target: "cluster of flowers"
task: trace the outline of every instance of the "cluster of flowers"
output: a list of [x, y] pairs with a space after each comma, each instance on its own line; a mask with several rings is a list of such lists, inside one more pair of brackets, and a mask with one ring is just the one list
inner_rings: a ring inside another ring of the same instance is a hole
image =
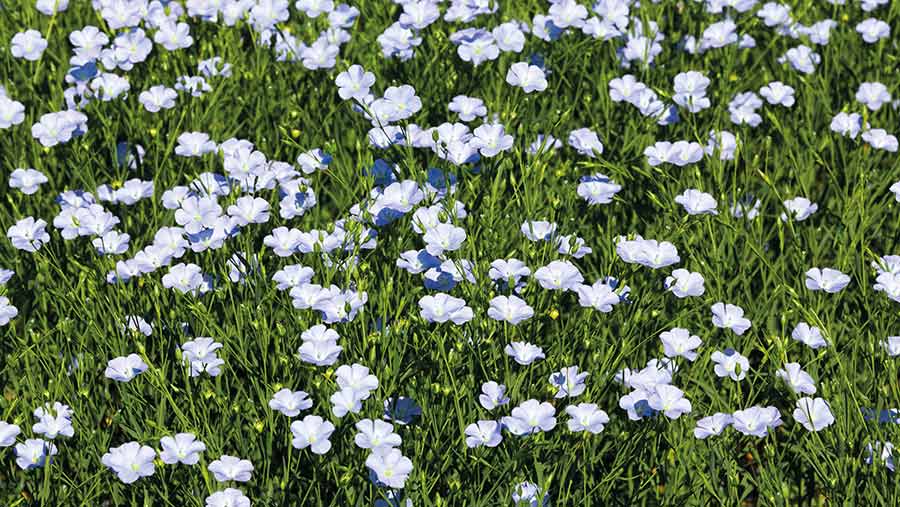
[[[131, 249], [131, 235], [116, 228], [123, 223], [113, 210], [136, 205], [158, 194], [172, 221], [155, 232], [153, 242], [117, 264], [105, 277], [109, 284], [128, 283], [166, 268], [161, 285], [195, 298], [226, 284], [190, 261], [174, 263], [188, 254], [220, 249], [247, 227], [261, 227], [272, 221], [272, 205], [264, 196], [278, 194], [278, 216], [285, 221], [301, 217], [318, 204], [312, 182], [332, 161], [331, 155], [315, 147], [290, 162], [271, 160], [249, 140], [233, 138], [218, 143], [206, 132], [185, 132], [178, 136], [174, 154], [189, 159], [215, 158], [223, 172], [204, 172], [185, 185], [162, 190], [138, 178], [94, 189], [62, 191], [52, 225], [66, 242], [88, 237], [100, 256], [123, 256]], [[309, 46], [277, 26], [291, 18], [288, 0], [188, 0], [184, 3], [155, 0], [95, 0], [92, 5], [114, 37], [91, 25], [68, 34], [72, 49], [64, 94], [66, 110], [42, 114], [31, 128], [32, 137], [46, 149], [87, 134], [90, 102], [122, 100], [132, 89], [125, 74], [148, 60], [155, 46], [175, 52], [195, 45], [187, 18], [230, 26], [246, 22], [280, 62], [300, 62], [307, 70], [332, 69], [360, 13], [356, 8], [326, 0], [298, 0], [293, 6], [311, 20], [326, 15], [328, 25]], [[282, 226], [269, 230], [262, 243], [278, 257], [313, 256], [341, 270], [358, 263], [361, 250], [374, 250], [391, 224], [408, 215], [419, 245], [396, 258], [396, 267], [422, 277], [429, 293], [418, 300], [419, 316], [428, 323], [464, 325], [477, 315], [465, 300], [448, 294], [459, 284], [476, 282], [476, 262], [460, 257], [467, 247], [466, 204], [457, 200], [457, 175], [430, 167], [425, 184], [400, 177], [401, 169], [381, 157], [365, 173], [375, 183], [370, 194], [325, 228], [306, 231]], [[447, 107], [459, 119], [430, 127], [408, 122], [424, 105], [413, 86], [404, 83], [373, 94], [376, 76], [357, 64], [336, 75], [336, 92], [371, 126], [367, 138], [375, 149], [406, 146], [433, 154], [452, 165], [473, 170], [515, 147], [514, 126], [503, 125], [481, 98], [458, 94]], [[556, 0], [530, 23], [512, 19], [493, 27], [467, 27], [449, 35], [460, 59], [477, 67], [498, 59], [501, 52], [523, 53], [527, 35], [553, 42], [574, 32], [614, 43], [622, 68], [651, 66], [662, 52], [665, 38], [657, 23], [631, 13], [639, 4], [625, 0], [599, 0], [589, 9], [574, 0]], [[587, 284], [575, 261], [593, 252], [581, 236], [562, 234], [555, 222], [527, 219], [519, 230], [528, 241], [550, 244], [561, 259], [533, 269], [516, 258], [492, 260], [487, 276], [501, 295], [491, 298], [486, 317], [515, 326], [535, 316], [535, 309], [521, 297], [530, 278], [544, 290], [575, 293], [580, 306], [604, 313], [629, 302], [630, 287], [609, 276]], [[337, 364], [342, 350], [339, 332], [326, 326], [353, 321], [368, 303], [368, 294], [357, 287], [313, 284], [314, 269], [292, 263], [275, 272], [271, 281], [290, 296], [295, 309], [316, 311], [323, 322], [302, 332], [298, 358], [317, 367]], [[640, 370], [623, 369], [615, 378], [627, 390], [618, 405], [634, 422], [661, 414], [672, 420], [693, 412], [693, 404], [674, 383], [678, 370], [695, 361], [703, 339], [677, 326], [659, 335], [665, 358], [652, 359]], [[712, 80], [693, 69], [674, 76], [673, 93], [657, 92], [628, 73], [608, 82], [610, 100], [631, 104], [644, 116], [665, 127], [713, 107]], [[414, 464], [399, 451], [403, 441], [393, 425], [407, 425], [422, 412], [409, 398], [385, 399], [383, 420], [357, 420], [354, 444], [371, 452], [365, 461], [374, 483], [392, 491], [403, 488]], [[154, 474], [156, 456], [165, 464], [195, 465], [207, 446], [193, 434], [181, 433], [160, 439], [161, 452], [136, 441], [111, 448], [101, 461], [126, 484]], [[17, 442], [20, 427], [0, 421], [0, 447], [15, 446], [17, 465], [24, 470], [40, 467], [59, 452], [53, 440], [74, 435], [71, 408], [57, 403], [35, 409], [32, 432], [43, 437]], [[503, 417], [475, 421], [464, 429], [468, 447], [500, 445], [504, 431], [519, 437], [552, 430], [557, 424], [555, 407], [549, 403], [527, 398]], [[438, 0], [402, 0], [400, 18], [376, 38], [384, 58], [413, 59], [425, 30], [442, 17]], [[705, 0], [706, 11], [725, 18], [680, 41], [681, 50], [697, 54], [733, 45], [746, 49], [757, 46], [753, 37], [740, 31], [730, 13], [754, 10], [756, 0]], [[659, 141], [643, 150], [648, 165], [686, 167], [707, 158], [733, 161], [741, 144], [733, 132], [713, 130], [706, 146], [694, 141]], [[212, 90], [211, 80], [230, 78], [232, 67], [218, 56], [197, 63], [197, 75], [178, 76], [172, 86], [154, 85], [137, 95], [141, 106], [150, 114], [173, 108], [180, 95], [198, 97]], [[798, 397], [792, 418], [808, 431], [820, 431], [835, 422], [830, 408], [801, 364], [787, 361], [776, 375]], [[728, 426], [745, 435], [761, 437], [784, 422], [777, 407], [752, 406], [729, 414], [720, 412], [698, 419], [694, 433], [698, 440], [722, 433]], [[757, 90], [736, 93], [726, 106], [734, 126], [761, 126], [764, 101], [770, 106], [792, 108], [797, 100], [795, 88], [774, 80]], [[337, 391], [329, 398], [334, 418], [358, 413], [380, 383], [367, 367], [354, 363], [336, 368]], [[805, 25], [795, 20], [790, 6], [768, 1], [755, 16], [778, 35], [826, 46], [837, 23], [829, 18]], [[674, 244], [632, 235], [616, 238], [616, 253], [623, 262], [659, 270], [682, 262]], [[861, 113], [841, 111], [831, 121], [831, 131], [883, 151], [897, 152], [897, 138], [883, 129], [872, 129]], [[181, 359], [191, 376], [222, 374], [221, 342], [199, 336], [181, 345]], [[319, 455], [329, 452], [335, 425], [312, 413], [290, 423], [293, 446]], [[554, 75], [538, 54], [505, 68], [505, 82], [526, 94], [546, 92]], [[45, 219], [25, 216], [6, 231], [13, 248], [34, 254], [51, 240]], [[583, 402], [565, 407], [570, 432], [601, 433], [611, 417], [595, 403]], [[581, 177], [575, 192], [590, 205], [610, 204], [622, 187], [602, 173]], [[715, 376], [740, 383], [750, 370], [750, 359], [733, 348], [712, 352]], [[703, 274], [676, 267], [660, 284], [679, 299], [705, 294]], [[877, 275], [874, 288], [900, 303], [900, 256], [887, 255], [872, 265]], [[149, 358], [133, 353], [108, 360], [105, 377], [128, 383], [152, 368]], [[739, 306], [718, 301], [710, 307], [713, 326], [741, 335], [753, 325]], [[218, 482], [247, 482], [254, 466], [247, 460], [223, 454], [207, 467]], [[573, 364], [549, 376], [558, 399], [583, 395], [589, 374]], [[831, 294], [845, 290], [852, 278], [836, 269], [815, 267], [805, 273], [806, 288]], [[12, 56], [30, 62], [40, 60], [49, 43], [39, 31], [28, 29], [11, 37]], [[498, 9], [495, 1], [453, 0], [442, 19], [467, 24]], [[268, 406], [292, 419], [314, 406], [307, 392], [283, 388], [274, 394]], [[872, 113], [896, 104], [886, 84], [862, 81], [853, 99]], [[605, 148], [597, 133], [586, 127], [569, 130], [566, 144], [581, 157], [598, 158]], [[714, 195], [688, 188], [673, 199], [690, 215], [719, 214]], [[802, 43], [778, 59], [803, 75], [815, 73], [822, 57]], [[244, 283], [259, 270], [257, 255], [240, 251], [227, 260], [230, 282]], [[10, 174], [9, 187], [33, 196], [50, 178], [33, 168], [18, 168]], [[0, 129], [11, 128], [25, 121], [25, 106], [0, 89]], [[819, 206], [804, 196], [783, 201], [782, 221], [802, 222], [817, 212]], [[527, 366], [546, 357], [540, 346], [516, 340], [503, 349], [517, 365]], [[487, 412], [510, 403], [505, 386], [492, 381], [483, 384], [479, 403]], [[819, 328], [799, 321], [790, 336], [814, 350], [830, 345]], [[854, 27], [868, 45], [890, 37], [890, 25], [870, 17]], [[247, 496], [229, 487], [205, 500], [210, 507], [250, 505]], [[526, 481], [515, 488], [512, 500], [536, 504], [549, 502], [540, 487]], [[732, 216], [753, 220], [761, 211], [761, 201], [747, 195], [731, 205]], [[563, 144], [551, 134], [542, 134], [528, 146], [531, 156], [550, 154]], [[118, 161], [133, 168], [142, 163], [144, 148], [125, 144]], [[68, 0], [37, 0], [37, 9], [50, 17], [68, 9]], [[130, 316], [121, 328], [149, 336], [153, 327], [139, 316]], [[0, 327], [19, 315], [9, 298], [0, 295]], [[868, 447], [893, 469], [891, 442], [877, 442]], [[881, 344], [890, 356], [900, 356], [900, 337], [891, 336]], [[863, 0], [866, 13], [887, 4], [887, 0]], [[15, 273], [0, 270], [0, 286]], [[890, 188], [900, 201], [900, 181]]]
[[[68, 406], [57, 402], [34, 410], [35, 423], [31, 431], [44, 437], [15, 442], [22, 430], [16, 425], [0, 421], [0, 448], [15, 445], [18, 466], [24, 470], [40, 468], [59, 451], [52, 441], [60, 436], [70, 437], [74, 436], [73, 413]], [[412, 468], [412, 462], [400, 453], [401, 436], [393, 432], [393, 424], [379, 420], [363, 419], [355, 424], [358, 432], [354, 439], [357, 446], [372, 451], [365, 464], [372, 472], [373, 482], [384, 488], [402, 489]], [[340, 417], [362, 411], [362, 404], [380, 384], [365, 366], [354, 364], [338, 366], [335, 375], [339, 390], [331, 398], [333, 415]], [[102, 458], [102, 464], [112, 470], [123, 483], [129, 484], [155, 473], [157, 450], [136, 441], [111, 448]], [[326, 454], [331, 448], [330, 436], [336, 427], [319, 416], [309, 415], [290, 425], [294, 447], [300, 449], [309, 448], [315, 454]], [[224, 361], [215, 354], [222, 344], [201, 336], [181, 346], [183, 363], [189, 366], [192, 377], [206, 372], [211, 376], [218, 376]], [[161, 438], [158, 457], [165, 464], [196, 465], [207, 446], [190, 432]], [[250, 480], [253, 466], [250, 461], [224, 454], [207, 466], [218, 482], [245, 482]], [[307, 393], [284, 388], [276, 392], [268, 404], [270, 408], [292, 418], [314, 406]], [[109, 360], [105, 376], [119, 382], [128, 382], [149, 368], [139, 354], [130, 355]], [[384, 403], [384, 419], [406, 426], [422, 412], [409, 398], [387, 399]], [[228, 488], [208, 496], [206, 504], [215, 507], [231, 505], [249, 505], [249, 501], [238, 489]], [[299, 352], [302, 359], [306, 346], [315, 343], [329, 343], [333, 348], [338, 338], [336, 333], [320, 325], [312, 328], [303, 334], [304, 343]], [[131, 316], [122, 327], [123, 331], [152, 335], [152, 326], [140, 317]], [[318, 362], [314, 364], [331, 364], [335, 361]]]

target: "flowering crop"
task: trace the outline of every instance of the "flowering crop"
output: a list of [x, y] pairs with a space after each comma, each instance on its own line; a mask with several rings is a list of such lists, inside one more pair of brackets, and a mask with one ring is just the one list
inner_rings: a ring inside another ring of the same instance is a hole
[[893, 454], [900, 423], [900, 162], [897, 137], [900, 126], [900, 3], [887, 0], [681, 0], [0, 0], [0, 298], [0, 505], [331, 506], [664, 505], [897, 505], [900, 501]]

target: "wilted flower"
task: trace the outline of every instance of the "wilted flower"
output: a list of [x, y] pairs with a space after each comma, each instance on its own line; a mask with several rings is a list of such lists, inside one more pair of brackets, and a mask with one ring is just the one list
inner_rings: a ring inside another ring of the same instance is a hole
[[867, 444], [867, 455], [865, 462], [872, 465], [875, 461], [875, 454], [879, 452], [879, 460], [884, 463], [885, 467], [892, 472], [894, 472], [895, 468], [893, 457], [893, 451], [894, 447], [892, 443], [876, 441], [874, 444], [870, 443]]

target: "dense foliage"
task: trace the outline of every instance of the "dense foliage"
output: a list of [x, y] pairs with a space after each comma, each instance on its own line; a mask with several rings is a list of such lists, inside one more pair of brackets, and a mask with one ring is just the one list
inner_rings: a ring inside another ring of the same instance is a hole
[[897, 504], [893, 449], [900, 421], [900, 317], [900, 160], [897, 155], [900, 2], [841, 0], [764, 3], [753, 0], [555, 0], [296, 0], [4, 0], [0, 6], [0, 177], [7, 183], [0, 195], [0, 345], [0, 505], [312, 506], [677, 505]]

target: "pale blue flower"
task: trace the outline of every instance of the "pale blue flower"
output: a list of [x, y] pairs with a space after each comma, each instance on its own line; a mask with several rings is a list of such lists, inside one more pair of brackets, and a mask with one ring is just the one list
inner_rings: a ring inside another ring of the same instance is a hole
[[141, 478], [153, 475], [155, 470], [154, 461], [157, 452], [151, 447], [141, 445], [137, 442], [129, 442], [118, 447], [112, 448], [101, 458], [101, 463], [115, 473], [121, 482], [129, 485]]
[[451, 321], [455, 324], [460, 325], [470, 321], [473, 317], [473, 312], [471, 308], [467, 306], [464, 300], [442, 293], [438, 293], [433, 296], [429, 295], [424, 296], [419, 300], [420, 314], [422, 318], [429, 322], [440, 323]]
[[366, 467], [370, 469], [377, 479], [378, 484], [391, 488], [400, 489], [404, 488], [405, 483], [413, 469], [413, 465], [411, 460], [403, 455], [398, 449], [386, 447], [379, 447], [374, 450], [365, 461]]
[[543, 351], [540, 347], [527, 342], [512, 342], [504, 348], [505, 353], [513, 358], [520, 365], [526, 366], [537, 360], [546, 358]]
[[508, 431], [518, 436], [524, 436], [539, 432], [544, 432], [552, 430], [556, 425], [555, 409], [550, 403], [529, 399], [513, 409], [510, 416], [503, 417], [501, 422]]
[[362, 409], [362, 404], [368, 393], [351, 388], [345, 387], [334, 393], [329, 399], [332, 405], [332, 412], [336, 417], [341, 418], [345, 416], [349, 413], [359, 413]]
[[898, 151], [898, 140], [896, 136], [889, 134], [883, 129], [869, 129], [862, 133], [862, 140], [869, 144], [872, 148], [887, 151], [891, 153], [894, 153]]
[[534, 309], [523, 300], [513, 295], [514, 296], [496, 296], [490, 300], [490, 307], [487, 312], [487, 316], [495, 320], [508, 322], [509, 324], [516, 325], [530, 318], [534, 315]]
[[567, 423], [569, 430], [575, 432], [586, 431], [593, 434], [597, 434], [601, 433], [610, 419], [606, 412], [599, 409], [596, 404], [588, 403], [581, 403], [577, 405], [570, 405], [566, 407], [565, 412], [571, 417]]
[[57, 447], [52, 442], [48, 442], [42, 439], [28, 439], [23, 442], [15, 445], [16, 464], [23, 470], [28, 470], [43, 467], [47, 461], [58, 453]]
[[728, 377], [735, 381], [743, 380], [749, 370], [749, 362], [748, 358], [731, 348], [727, 348], [724, 352], [720, 351], [716, 351], [711, 354], [710, 359], [715, 364], [714, 371], [718, 377]]
[[109, 361], [104, 374], [106, 377], [119, 382], [128, 382], [141, 373], [147, 370], [148, 366], [138, 354], [130, 354], [127, 356], [115, 358]]
[[21, 431], [20, 427], [14, 424], [11, 424], [4, 421], [0, 421], [0, 447], [9, 447], [15, 444], [16, 438], [20, 433]]
[[568, 144], [580, 154], [587, 157], [594, 158], [603, 153], [604, 147], [596, 133], [588, 128], [578, 128], [569, 133]]
[[489, 420], [481, 420], [476, 423], [471, 424], [465, 428], [466, 444], [469, 448], [474, 448], [482, 446], [491, 447], [495, 447], [502, 442], [501, 426], [497, 421]]
[[621, 298], [615, 291], [614, 287], [607, 284], [605, 280], [598, 280], [592, 285], [579, 284], [574, 287], [575, 292], [577, 292], [579, 299], [579, 305], [586, 308], [592, 308], [603, 313], [607, 313], [611, 312], [614, 306], [621, 302]]
[[18, 309], [10, 303], [10, 300], [5, 296], [0, 296], [0, 326], [5, 326], [13, 319], [18, 315]]
[[575, 265], [567, 261], [552, 261], [547, 265], [540, 268], [534, 273], [534, 277], [544, 289], [566, 291], [573, 290], [584, 281], [583, 277]]
[[250, 507], [251, 503], [248, 497], [239, 490], [234, 488], [227, 488], [224, 490], [213, 493], [205, 499], [205, 503], [206, 507]]
[[10, 188], [19, 189], [24, 195], [32, 195], [37, 192], [40, 186], [50, 180], [41, 172], [30, 168], [17, 168], [9, 175], [9, 184]]
[[816, 398], [804, 397], [797, 400], [795, 409], [792, 415], [796, 421], [809, 431], [819, 431], [833, 424], [835, 419], [827, 402], [821, 398]]
[[701, 296], [705, 293], [704, 278], [700, 273], [692, 272], [682, 268], [673, 270], [672, 275], [667, 277], [664, 283], [664, 287], [678, 298], [695, 297]]
[[558, 389], [554, 396], [556, 398], [571, 397], [575, 397], [583, 393], [586, 388], [585, 382], [590, 373], [586, 372], [579, 372], [578, 366], [570, 366], [552, 374], [549, 379], [550, 384]]
[[370, 393], [378, 388], [379, 382], [376, 376], [371, 373], [368, 367], [355, 363], [351, 365], [343, 365], [337, 368], [335, 375], [336, 383], [342, 390], [349, 389], [357, 393], [364, 399], [368, 399]]
[[522, 88], [527, 93], [544, 91], [547, 88], [548, 84], [544, 71], [535, 65], [530, 65], [526, 62], [519, 62], [512, 65], [509, 69], [506, 76], [506, 82], [513, 86]]
[[732, 414], [732, 426], [739, 432], [745, 435], [751, 435], [761, 438], [766, 436], [769, 430], [779, 426], [783, 423], [779, 412], [777, 408], [772, 406], [766, 407], [754, 406], [744, 410], [738, 410]]
[[827, 346], [827, 342], [822, 335], [820, 329], [814, 326], [810, 326], [805, 322], [801, 322], [796, 325], [791, 334], [792, 338], [808, 346], [814, 350], [820, 348]]
[[816, 390], [812, 377], [802, 369], [800, 363], [785, 363], [784, 368], [780, 369], [776, 371], [776, 376], [784, 381], [791, 389], [796, 394], [815, 394]]
[[855, 95], [856, 100], [865, 105], [870, 111], [877, 111], [885, 104], [889, 104], [892, 99], [891, 95], [885, 85], [879, 82], [863, 82], [859, 87]]
[[47, 40], [36, 30], [30, 29], [23, 32], [16, 33], [12, 38], [10, 42], [10, 51], [13, 57], [18, 58], [22, 58], [29, 61], [36, 61], [40, 59], [48, 44]]
[[713, 196], [707, 193], [694, 189], [687, 189], [682, 194], [675, 197], [674, 201], [682, 206], [689, 215], [698, 215], [705, 214], [718, 215], [717, 203]]
[[394, 428], [392, 424], [379, 420], [363, 419], [354, 424], [358, 432], [354, 437], [354, 441], [357, 447], [364, 449], [374, 449], [382, 447], [399, 447], [402, 442], [401, 436], [394, 432]]
[[213, 475], [216, 481], [221, 482], [235, 481], [238, 482], [246, 482], [250, 480], [254, 469], [253, 464], [248, 460], [228, 455], [221, 455], [220, 458], [215, 460], [209, 464], [207, 468]]
[[181, 463], [187, 465], [194, 465], [199, 462], [201, 453], [207, 449], [205, 444], [201, 441], [197, 439], [195, 435], [191, 433], [179, 433], [173, 436], [166, 436], [161, 438], [160, 445], [162, 449], [159, 454], [161, 460], [167, 464], [174, 464]]
[[479, 402], [482, 407], [488, 410], [492, 410], [497, 407], [507, 404], [510, 400], [508, 396], [505, 395], [506, 386], [493, 381], [482, 383], [482, 393], [479, 397]]
[[774, 81], [759, 89], [759, 94], [766, 99], [769, 104], [776, 105], [781, 105], [785, 107], [791, 107], [795, 102], [794, 93], [795, 91], [793, 87], [786, 85], [780, 81]]
[[660, 333], [660, 339], [664, 347], [664, 353], [668, 358], [683, 357], [689, 361], [693, 362], [697, 357], [696, 349], [702, 344], [702, 340], [696, 335], [691, 335], [687, 329], [677, 327], [665, 332]]
[[731, 329], [736, 335], [741, 335], [751, 327], [751, 321], [744, 317], [744, 311], [739, 306], [717, 302], [711, 308], [713, 314], [712, 321], [715, 326], [720, 328]]
[[698, 420], [695, 428], [693, 432], [696, 439], [705, 439], [711, 436], [720, 435], [726, 428], [732, 424], [733, 419], [731, 414], [721, 413], [716, 413], [711, 416], [708, 416]]
[[615, 195], [622, 189], [622, 186], [617, 184], [603, 174], [597, 174], [582, 177], [577, 188], [577, 194], [591, 205], [606, 204], [610, 203]]
[[276, 392], [268, 403], [269, 407], [289, 417], [295, 417], [302, 411], [312, 407], [312, 402], [306, 392], [302, 391], [292, 391], [289, 389], [285, 388]]
[[670, 419], [677, 419], [682, 415], [691, 412], [692, 408], [691, 402], [684, 397], [684, 392], [676, 387], [670, 385], [660, 384], [655, 386], [648, 399], [648, 403], [652, 409], [662, 413]]
[[290, 429], [293, 436], [292, 445], [298, 449], [310, 448], [311, 452], [321, 455], [326, 453], [331, 449], [332, 445], [329, 439], [335, 428], [333, 424], [315, 415], [307, 415], [302, 421], [295, 421], [291, 424]]
[[827, 293], [836, 293], [841, 291], [850, 283], [851, 279], [849, 276], [837, 270], [830, 268], [811, 268], [806, 273], [805, 284], [807, 288], [813, 291], [823, 291]]
[[890, 37], [891, 30], [890, 25], [883, 21], [873, 18], [868, 18], [856, 25], [855, 29], [861, 36], [864, 41], [869, 44], [873, 44], [884, 38]]

